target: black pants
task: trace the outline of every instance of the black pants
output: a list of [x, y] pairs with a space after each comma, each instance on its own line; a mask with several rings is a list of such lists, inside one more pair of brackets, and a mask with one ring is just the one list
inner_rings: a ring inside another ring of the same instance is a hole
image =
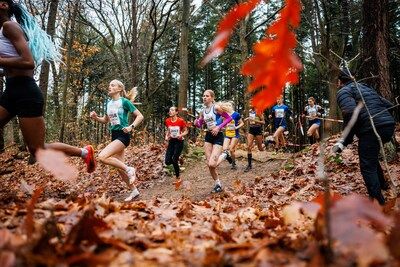
[[[371, 198], [377, 199], [380, 204], [384, 204], [385, 201], [383, 196], [381, 190], [384, 185], [384, 178], [382, 169], [379, 162], [379, 156], [380, 146], [378, 140], [375, 135], [373, 131], [371, 131], [359, 135], [359, 144], [358, 149], [360, 164], [361, 173], [364, 181], [367, 188], [368, 193]], [[377, 130], [381, 138], [383, 143], [389, 142], [393, 135], [394, 131], [394, 125], [390, 125], [381, 127]]]
[[171, 138], [173, 139], [170, 139], [168, 145], [165, 158], [165, 164], [169, 165], [173, 163], [174, 170], [176, 177], [179, 177], [180, 173], [179, 166], [178, 161], [179, 163], [179, 158], [183, 149], [183, 147], [184, 141], [175, 138]]

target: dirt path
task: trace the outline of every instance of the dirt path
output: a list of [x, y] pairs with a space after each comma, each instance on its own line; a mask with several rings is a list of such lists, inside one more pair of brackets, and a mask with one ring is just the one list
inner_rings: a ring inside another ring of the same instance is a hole
[[[147, 200], [156, 197], [177, 199], [183, 197], [187, 197], [194, 201], [198, 201], [206, 198], [212, 194], [211, 191], [214, 184], [207, 167], [204, 158], [200, 159], [188, 159], [183, 166], [184, 168], [181, 175], [184, 182], [180, 190], [176, 191], [173, 184], [175, 178], [171, 176], [145, 183], [141, 187], [141, 199]], [[231, 170], [231, 166], [226, 161], [221, 163], [217, 170], [221, 181], [225, 191], [232, 191], [238, 180], [247, 185], [252, 183], [255, 179], [277, 170], [281, 165], [285, 155], [275, 155], [268, 152], [258, 152], [254, 153], [253, 168], [250, 172], [244, 172], [245, 167], [247, 166], [246, 153], [245, 151], [238, 151], [237, 170]]]

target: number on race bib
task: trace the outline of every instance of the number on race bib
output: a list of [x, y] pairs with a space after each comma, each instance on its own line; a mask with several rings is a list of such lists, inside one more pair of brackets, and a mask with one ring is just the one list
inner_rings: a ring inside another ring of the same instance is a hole
[[169, 129], [170, 130], [170, 134], [171, 138], [177, 138], [180, 132], [180, 127], [178, 126], [170, 126]]

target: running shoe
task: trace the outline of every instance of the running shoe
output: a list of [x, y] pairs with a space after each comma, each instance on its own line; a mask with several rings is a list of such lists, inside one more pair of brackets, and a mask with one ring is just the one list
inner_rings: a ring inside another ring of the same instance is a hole
[[139, 196], [140, 194], [137, 188], [133, 189], [131, 193], [128, 195], [129, 196], [125, 198], [124, 201], [127, 202], [131, 201]]
[[175, 188], [175, 190], [179, 190], [180, 186], [181, 188], [182, 183], [182, 179], [178, 179], [174, 182]]
[[237, 170], [237, 168], [236, 164], [232, 163], [231, 168], [233, 170]]
[[213, 193], [219, 193], [223, 191], [222, 188], [220, 184], [216, 184], [213, 189], [212, 192]]
[[251, 165], [247, 165], [246, 170], [245, 168], [244, 172], [249, 172], [252, 168], [252, 166]]
[[96, 168], [96, 163], [94, 155], [94, 150], [92, 146], [90, 145], [88, 145], [84, 147], [88, 152], [88, 153], [84, 159], [83, 159], [85, 163], [87, 168], [87, 172], [90, 173], [94, 172], [94, 171]]
[[127, 171], [126, 172], [129, 178], [129, 183], [132, 184], [135, 182], [136, 178], [136, 171], [134, 167], [128, 167]]
[[231, 157], [229, 151], [225, 150], [226, 151], [222, 152], [226, 154], [226, 159], [230, 165], [231, 163], [232, 165], [232, 161], [233, 162]]

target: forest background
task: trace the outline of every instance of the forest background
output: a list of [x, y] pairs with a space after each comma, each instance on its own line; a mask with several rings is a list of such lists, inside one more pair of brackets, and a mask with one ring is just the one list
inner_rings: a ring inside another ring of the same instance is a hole
[[[103, 115], [106, 108], [108, 83], [115, 78], [121, 80], [128, 89], [137, 86], [139, 91], [136, 101], [145, 118], [142, 127], [149, 141], [157, 141], [163, 138], [163, 123], [170, 106], [186, 107], [194, 114], [202, 108], [201, 96], [205, 89], [215, 90], [217, 100], [233, 100], [237, 111], [246, 113], [249, 96], [246, 91], [249, 80], [240, 74], [240, 66], [251, 54], [251, 45], [261, 39], [267, 26], [275, 19], [285, 1], [265, 1], [244, 21], [239, 24], [225, 53], [203, 68], [199, 68], [199, 63], [214, 36], [217, 23], [230, 8], [243, 0], [205, 0], [201, 1], [181, 0], [63, 0], [24, 0], [26, 5], [46, 31], [62, 49], [63, 63], [59, 64], [43, 62], [36, 70], [36, 77], [46, 100], [45, 114], [48, 141], [57, 140], [73, 144], [85, 141], [100, 143], [108, 139], [107, 126], [89, 120], [89, 112], [94, 110]], [[336, 119], [340, 118], [336, 102], [336, 81], [341, 61], [339, 56], [350, 61], [351, 71], [357, 80], [373, 86], [383, 96], [392, 101], [400, 94], [400, 4], [398, 0], [339, 0], [335, 1], [321, 0], [301, 0], [303, 7], [301, 25], [297, 32], [298, 44], [296, 53], [300, 56], [304, 67], [299, 84], [285, 89], [284, 100], [296, 114], [301, 113], [309, 96], [314, 96], [319, 104], [327, 111], [326, 116]], [[15, 144], [23, 146], [17, 120], [15, 119], [0, 133], [0, 150]], [[339, 124], [325, 125], [331, 134], [339, 130]]]

